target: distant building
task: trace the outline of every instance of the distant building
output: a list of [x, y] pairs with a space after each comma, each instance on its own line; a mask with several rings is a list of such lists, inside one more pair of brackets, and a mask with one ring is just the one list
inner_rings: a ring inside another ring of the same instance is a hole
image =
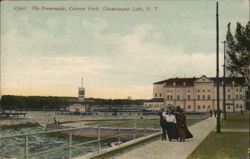
[[154, 98], [150, 100], [144, 102], [144, 108], [148, 110], [160, 110], [162, 108], [166, 108], [164, 101], [164, 98]]
[[[153, 97], [152, 101], [146, 102], [143, 105], [149, 109], [160, 109], [160, 108], [168, 105], [172, 105], [176, 107], [179, 106], [188, 112], [206, 112], [210, 110], [210, 109], [214, 110], [217, 108], [216, 91], [216, 77], [209, 78], [204, 75], [199, 78], [194, 77], [192, 78], [173, 78], [153, 83]], [[226, 111], [231, 112], [240, 111], [241, 109], [246, 110], [246, 92], [247, 88], [243, 85], [244, 79], [240, 77], [226, 77], [225, 84], [226, 82]], [[220, 95], [220, 109], [223, 110], [223, 79], [219, 77], [220, 85], [219, 91]]]
[[86, 105], [79, 103], [75, 103], [77, 104], [72, 104], [67, 107], [66, 110], [70, 112], [70, 113], [81, 114], [86, 112]]

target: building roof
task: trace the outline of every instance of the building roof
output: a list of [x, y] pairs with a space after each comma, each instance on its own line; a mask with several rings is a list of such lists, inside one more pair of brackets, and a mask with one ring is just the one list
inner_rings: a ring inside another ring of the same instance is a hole
[[[195, 77], [191, 78], [181, 78], [175, 77], [177, 78], [171, 78], [164, 80], [153, 83], [154, 85], [157, 84], [165, 84], [165, 86], [173, 86], [174, 82], [176, 86], [183, 86], [185, 82], [185, 86], [193, 86], [196, 81], [197, 80], [203, 77], [208, 78], [206, 79], [212, 80], [215, 84], [216, 80], [216, 77], [207, 77], [204, 75], [198, 78]], [[244, 85], [244, 78], [242, 77], [226, 77], [225, 79], [226, 85], [232, 85], [234, 80], [234, 84], [235, 86], [240, 85]], [[219, 77], [220, 84], [223, 80], [223, 77]]]
[[164, 102], [164, 98], [155, 98], [151, 99], [144, 102]]

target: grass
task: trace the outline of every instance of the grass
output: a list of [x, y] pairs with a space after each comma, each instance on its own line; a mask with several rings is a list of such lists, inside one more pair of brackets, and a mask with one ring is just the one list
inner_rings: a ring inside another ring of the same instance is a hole
[[197, 149], [194, 150], [192, 154], [187, 158], [190, 159], [239, 159], [246, 159], [248, 154], [247, 151], [248, 146], [249, 142], [249, 133], [245, 132], [225, 132], [221, 134], [217, 134], [216, 132], [211, 132], [205, 140], [199, 145]]
[[249, 130], [249, 115], [250, 115], [249, 113], [245, 113], [242, 115], [238, 112], [236, 113], [227, 113], [227, 120], [223, 120], [222, 118], [222, 122], [221, 125], [222, 129], [242, 129]]
[[[93, 125], [110, 126], [119, 126], [119, 125], [123, 127], [133, 127], [134, 125], [134, 121], [120, 122], [122, 121], [92, 121], [94, 122], [90, 122], [85, 125]], [[138, 120], [136, 121], [136, 125], [137, 127], [146, 128], [161, 128], [160, 125], [159, 120], [154, 120], [140, 119], [142, 120]], [[188, 119], [187, 121], [187, 125], [189, 126], [194, 124], [200, 121], [201, 120], [195, 119]]]
[[[245, 159], [248, 157], [249, 137], [249, 132], [241, 132], [237, 132], [237, 130], [247, 130], [249, 131], [249, 113], [244, 113], [244, 116], [239, 113], [227, 113], [227, 120], [222, 119], [221, 121], [222, 133], [219, 134], [214, 131], [209, 134], [202, 142], [193, 152], [188, 158], [189, 159], [211, 159], [209, 158], [218, 159]], [[224, 129], [232, 130], [231, 131], [223, 132], [223, 128]]]
[[37, 123], [26, 123], [24, 124], [7, 125], [0, 125], [0, 127], [2, 130], [5, 129], [18, 129], [32, 127], [37, 127], [41, 126]]

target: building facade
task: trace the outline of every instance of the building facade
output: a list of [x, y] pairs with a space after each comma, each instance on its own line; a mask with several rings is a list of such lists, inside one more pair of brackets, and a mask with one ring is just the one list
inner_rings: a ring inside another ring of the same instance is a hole
[[[192, 78], [173, 78], [153, 83], [153, 99], [161, 99], [164, 101], [164, 105], [172, 105], [176, 107], [179, 106], [188, 112], [205, 112], [211, 110], [217, 110], [217, 100], [216, 81], [216, 77], [209, 78], [204, 75], [199, 78], [194, 77]], [[226, 91], [225, 90], [226, 97], [226, 110], [229, 112], [233, 112], [242, 110], [246, 110], [246, 92], [247, 88], [243, 85], [244, 83], [244, 79], [240, 77], [225, 77]], [[223, 78], [219, 78], [220, 87], [219, 88], [220, 103], [219, 106], [222, 111], [223, 107]], [[146, 101], [144, 104], [146, 107], [151, 103]]]

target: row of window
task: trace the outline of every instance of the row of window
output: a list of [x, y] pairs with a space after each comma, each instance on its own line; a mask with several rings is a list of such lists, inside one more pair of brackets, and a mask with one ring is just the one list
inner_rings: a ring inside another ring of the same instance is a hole
[[[242, 109], [244, 107], [240, 104], [241, 105], [237, 104], [236, 103], [236, 108], [239, 109], [239, 108]], [[229, 110], [233, 107], [228, 106], [227, 105], [227, 109]]]
[[[167, 95], [167, 99], [173, 99], [173, 96], [171, 95]], [[202, 99], [205, 100], [206, 100], [206, 96], [204, 95], [202, 95]], [[176, 98], [178, 100], [180, 100], [180, 95], [177, 95]], [[190, 100], [191, 98], [191, 96], [189, 95], [187, 95], [187, 99]], [[197, 95], [197, 99], [200, 100], [201, 98], [201, 96], [199, 95]], [[210, 95], [207, 95], [207, 100], [210, 100]]]
[[[200, 106], [199, 104], [197, 107], [198, 111], [199, 110], [202, 108], [203, 109], [211, 109], [211, 106], [209, 105], [205, 106], [207, 105]], [[188, 104], [187, 109], [191, 109], [192, 108], [190, 104], [189, 106]]]
[[[242, 92], [242, 89], [235, 89], [235, 92]], [[206, 90], [197, 90], [197, 92], [206, 92]], [[174, 92], [171, 90], [167, 90], [168, 94], [170, 91], [170, 93]], [[230, 92], [232, 90], [229, 89], [226, 91]], [[207, 90], [207, 92], [210, 92], [212, 90]], [[187, 90], [187, 92], [190, 92], [190, 90]], [[176, 91], [179, 92], [179, 90]]]
[[[240, 99], [244, 99], [244, 96], [242, 95], [236, 95], [235, 98], [236, 100]], [[229, 95], [227, 95], [227, 99], [231, 99], [231, 96]]]
[[[210, 94], [209, 96], [208, 94], [206, 99], [206, 95], [202, 95], [201, 97], [201, 95], [197, 95], [197, 99], [200, 100], [200, 99], [204, 100], [208, 99], [206, 100], [210, 100], [211, 98]], [[242, 95], [235, 95], [235, 99], [237, 100], [240, 99], [244, 99], [244, 96]], [[167, 99], [173, 99], [173, 96], [171, 95], [167, 95]], [[229, 99], [231, 99], [231, 95], [227, 95], [227, 99], [231, 100]], [[177, 95], [176, 98], [178, 100], [180, 100], [180, 95]], [[187, 99], [190, 100], [191, 98], [191, 96], [189, 95], [187, 95]], [[159, 97], [162, 97], [162, 95], [160, 92]], [[157, 97], [157, 93], [155, 93], [155, 97]]]

